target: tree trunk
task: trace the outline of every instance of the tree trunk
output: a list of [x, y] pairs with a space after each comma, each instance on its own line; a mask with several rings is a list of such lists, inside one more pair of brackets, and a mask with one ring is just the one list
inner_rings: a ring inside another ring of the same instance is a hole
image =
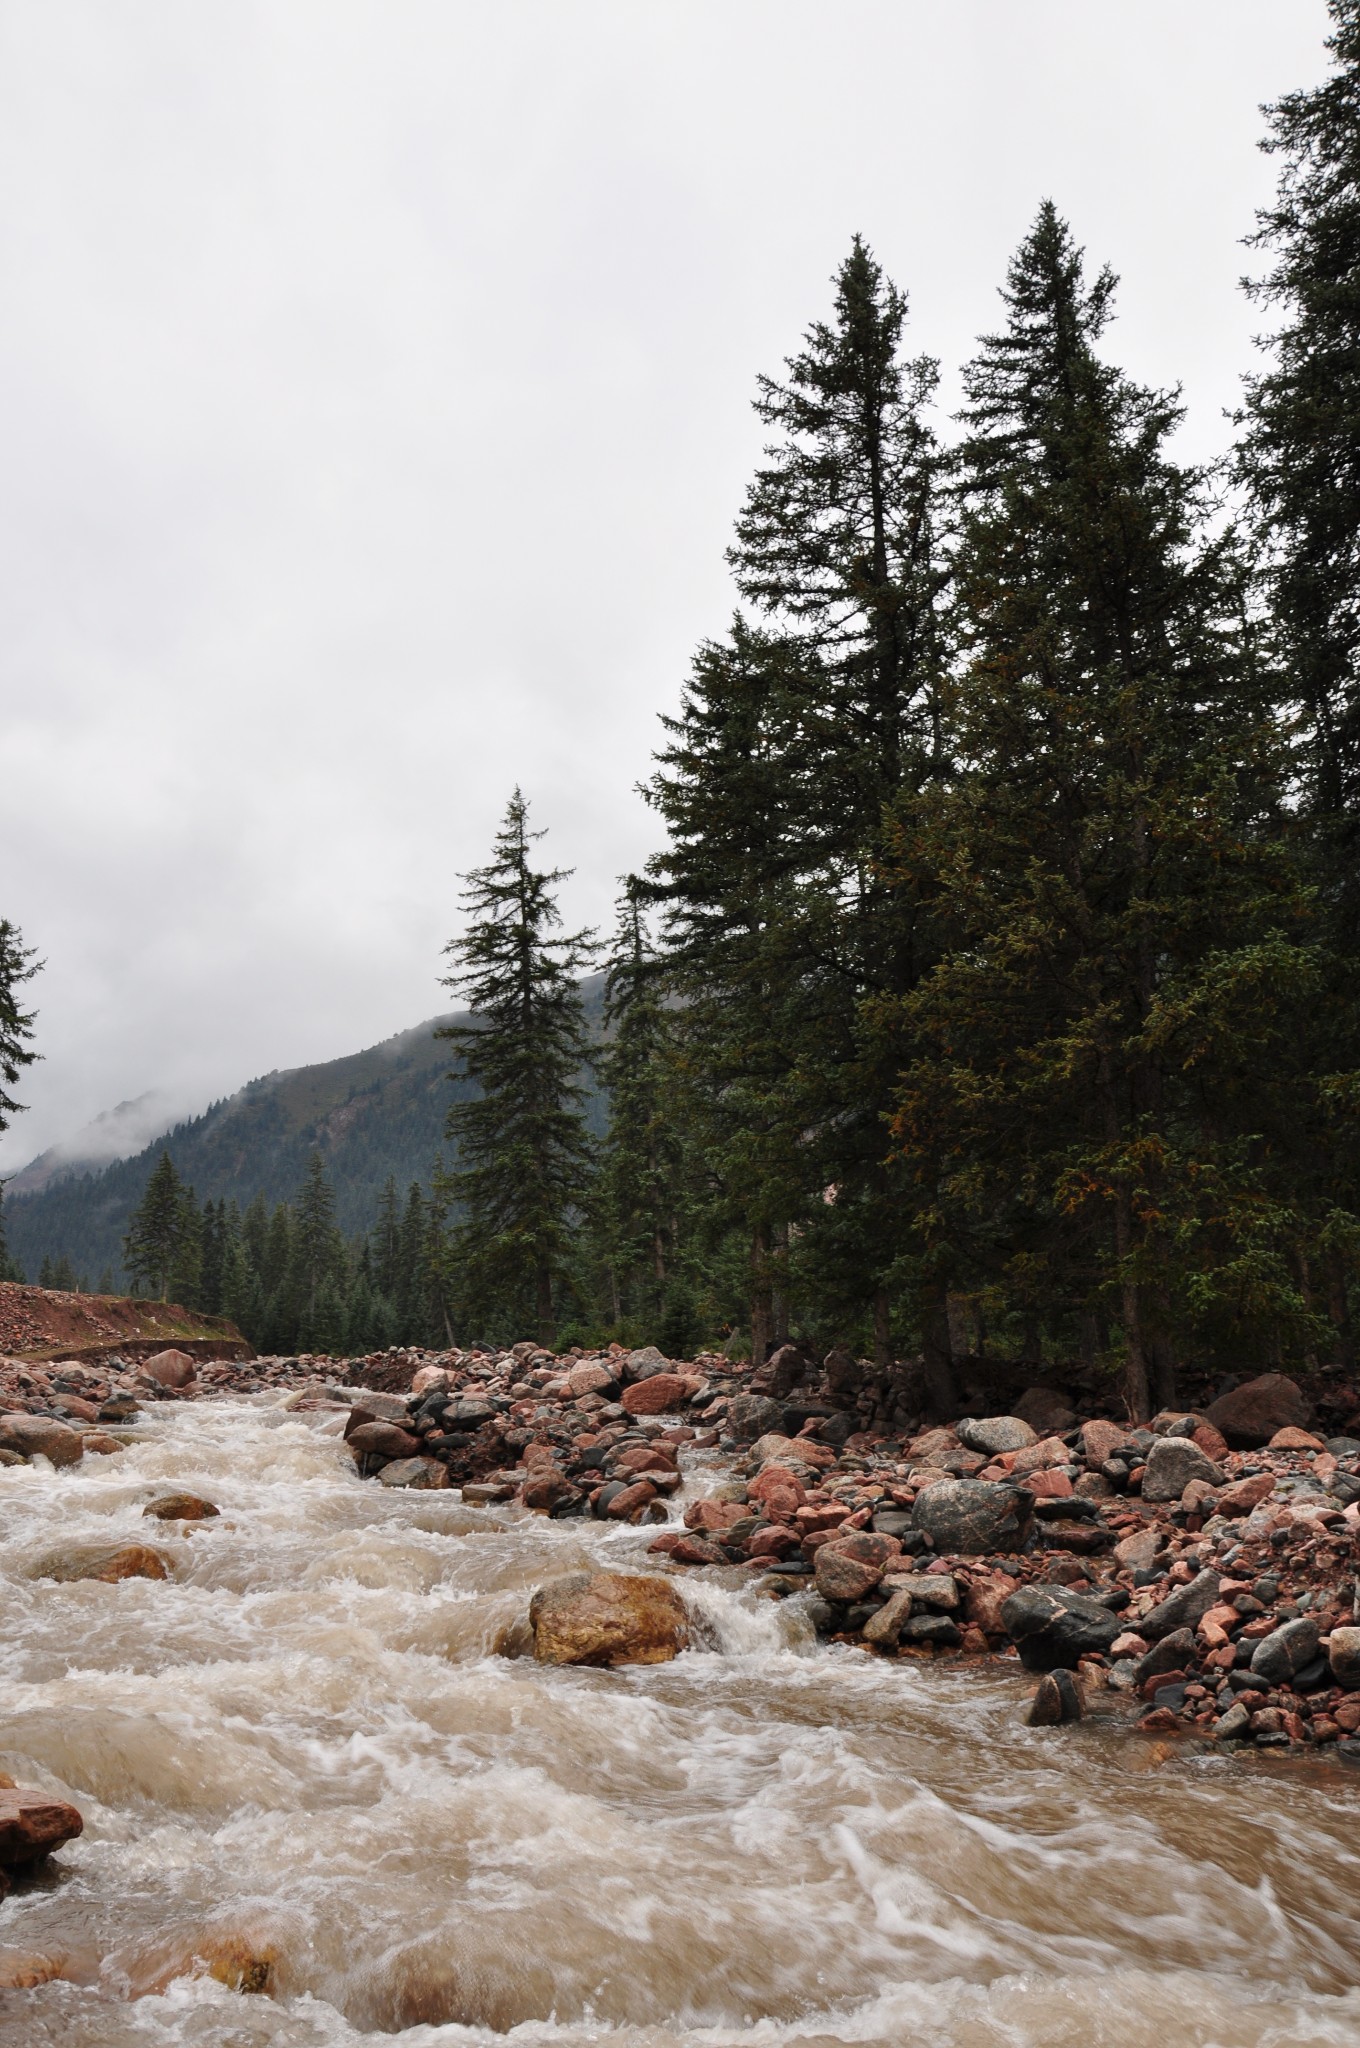
[[767, 1228], [763, 1222], [754, 1228], [751, 1253], [752, 1286], [751, 1299], [751, 1361], [753, 1370], [763, 1364], [769, 1350], [771, 1323], [771, 1296]]
[[790, 1318], [788, 1274], [789, 1232], [788, 1224], [776, 1225], [773, 1233], [775, 1252], [772, 1292], [773, 1347], [777, 1349], [789, 1341]]
[[879, 1287], [875, 1292], [873, 1304], [874, 1358], [875, 1365], [879, 1372], [885, 1373], [893, 1366], [895, 1349], [892, 1339], [888, 1292], [885, 1287]]
[[938, 1421], [952, 1421], [958, 1414], [958, 1401], [950, 1343], [947, 1284], [942, 1280], [929, 1283], [923, 1323], [923, 1356], [926, 1393], [931, 1419]]
[[540, 1347], [546, 1350], [552, 1350], [555, 1333], [552, 1303], [552, 1278], [550, 1266], [545, 1261], [538, 1264], [536, 1270], [536, 1293], [537, 1337]]
[[1348, 1373], [1354, 1370], [1356, 1359], [1345, 1271], [1340, 1258], [1334, 1255], [1329, 1263], [1329, 1313], [1336, 1331], [1337, 1343], [1337, 1363]]

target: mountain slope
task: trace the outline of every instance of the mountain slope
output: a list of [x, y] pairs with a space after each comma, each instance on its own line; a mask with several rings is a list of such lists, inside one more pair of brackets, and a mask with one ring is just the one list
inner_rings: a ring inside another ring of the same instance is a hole
[[[32, 1279], [45, 1256], [69, 1258], [74, 1269], [93, 1284], [105, 1269], [120, 1273], [123, 1235], [155, 1161], [165, 1148], [200, 1200], [226, 1198], [244, 1207], [260, 1192], [271, 1205], [296, 1194], [310, 1151], [319, 1149], [335, 1188], [337, 1221], [348, 1236], [366, 1230], [374, 1222], [380, 1190], [390, 1174], [402, 1190], [414, 1179], [426, 1185], [441, 1148], [446, 1111], [467, 1085], [449, 1078], [450, 1047], [432, 1034], [445, 1019], [434, 1019], [355, 1055], [262, 1077], [129, 1157], [93, 1173], [50, 1179], [35, 1192], [23, 1193], [20, 1175], [5, 1193], [4, 1220], [10, 1251]], [[582, 984], [592, 1035], [601, 1029], [604, 977], [595, 975]], [[600, 1104], [591, 1096], [592, 1122], [599, 1122]]]

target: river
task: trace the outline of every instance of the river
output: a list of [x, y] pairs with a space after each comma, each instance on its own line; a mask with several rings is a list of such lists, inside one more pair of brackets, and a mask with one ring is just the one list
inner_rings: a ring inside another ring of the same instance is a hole
[[[1050, 1731], [1023, 1727], [1021, 1676], [816, 1646], [796, 1597], [777, 1605], [742, 1583], [683, 1582], [707, 1644], [668, 1665], [612, 1673], [549, 1669], [496, 1653], [539, 1582], [583, 1564], [641, 1567], [651, 1532], [540, 1518], [361, 1483], [323, 1416], [294, 1413], [270, 1396], [151, 1409], [123, 1456], [0, 1473], [0, 1769], [74, 1801], [86, 1833], [0, 1908], [0, 1972], [51, 1975], [35, 1988], [0, 1992], [2, 2048], [334, 2048], [392, 2034], [407, 2048], [510, 2040], [527, 2048], [886, 2044], [898, 2048], [1289, 2048], [1360, 2042], [1360, 1782], [1341, 1770], [1190, 1755], [1136, 1736], [1112, 1716]], [[172, 1582], [60, 1583], [32, 1576], [45, 1551], [110, 1536], [153, 1542], [175, 1561]], [[223, 1513], [196, 1527], [143, 1520], [144, 1502], [170, 1488], [202, 1491]]]

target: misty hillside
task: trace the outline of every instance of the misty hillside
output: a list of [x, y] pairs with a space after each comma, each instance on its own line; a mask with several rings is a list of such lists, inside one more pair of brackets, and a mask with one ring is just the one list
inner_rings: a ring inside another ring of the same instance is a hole
[[[426, 1185], [441, 1147], [446, 1111], [465, 1086], [448, 1078], [451, 1048], [432, 1034], [443, 1019], [430, 1020], [366, 1050], [332, 1061], [266, 1075], [122, 1160], [96, 1171], [47, 1180], [36, 1192], [25, 1192], [19, 1175], [5, 1192], [4, 1221], [10, 1251], [33, 1280], [44, 1257], [66, 1258], [93, 1286], [105, 1268], [120, 1276], [123, 1234], [155, 1161], [165, 1148], [200, 1200], [224, 1198], [245, 1207], [258, 1192], [271, 1204], [295, 1195], [310, 1151], [320, 1150], [335, 1188], [337, 1221], [347, 1236], [366, 1231], [374, 1221], [380, 1190], [390, 1174], [403, 1190], [414, 1179]], [[602, 1023], [603, 977], [595, 974], [582, 983], [588, 1021], [593, 1035]]]

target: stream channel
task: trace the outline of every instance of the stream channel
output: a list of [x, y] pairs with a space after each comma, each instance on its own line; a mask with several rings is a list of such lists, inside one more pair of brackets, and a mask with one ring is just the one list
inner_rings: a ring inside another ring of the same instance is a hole
[[[273, 1396], [153, 1408], [122, 1456], [0, 1472], [0, 1769], [78, 1805], [86, 1832], [0, 1906], [0, 1971], [50, 1980], [0, 1993], [2, 2048], [336, 2048], [387, 2035], [412, 2048], [508, 2041], [531, 2048], [872, 2044], [909, 2048], [1307, 2048], [1360, 2041], [1360, 1773], [1191, 1754], [1137, 1735], [1111, 1711], [1070, 1728], [1027, 1730], [1019, 1668], [883, 1659], [814, 1641], [800, 1596], [774, 1603], [736, 1570], [682, 1581], [703, 1644], [666, 1665], [607, 1671], [551, 1669], [496, 1653], [538, 1583], [583, 1566], [644, 1570], [653, 1532], [464, 1506], [456, 1494], [387, 1491], [357, 1478], [333, 1421]], [[60, 1583], [32, 1575], [43, 1555], [75, 1541], [151, 1541], [174, 1561], [170, 1582]], [[144, 1521], [143, 1504], [169, 1489], [201, 1491], [223, 1511], [199, 1526]], [[696, 1462], [674, 1512], [715, 1477]]]

